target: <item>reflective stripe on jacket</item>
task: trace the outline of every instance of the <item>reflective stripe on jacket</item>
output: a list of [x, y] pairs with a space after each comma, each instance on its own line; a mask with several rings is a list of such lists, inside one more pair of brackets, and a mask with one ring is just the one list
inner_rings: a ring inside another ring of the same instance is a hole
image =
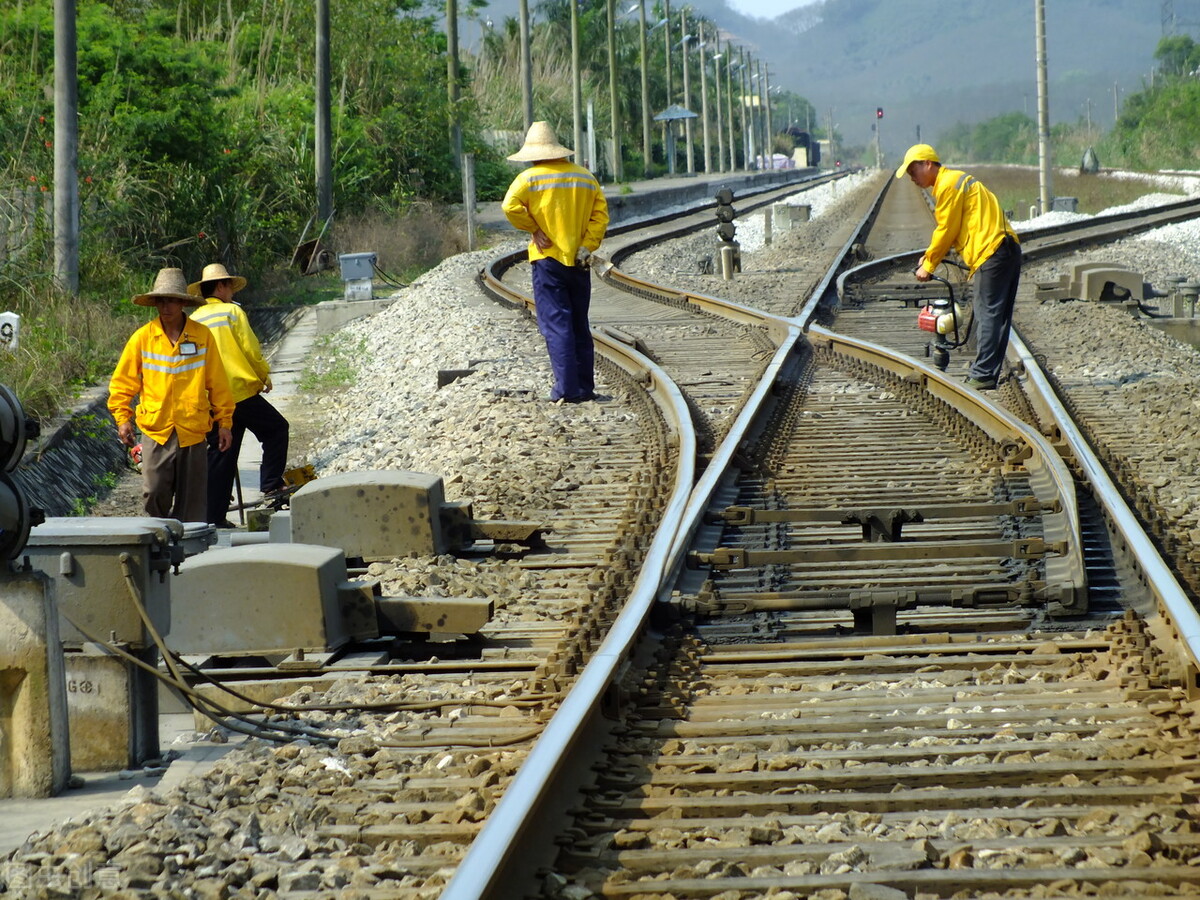
[[940, 167], [932, 190], [935, 201], [936, 225], [923, 261], [924, 268], [932, 273], [952, 247], [957, 250], [972, 274], [992, 255], [1006, 236], [1017, 238], [994, 194], [974, 177], [962, 171]]
[[539, 228], [554, 242], [550, 248], [542, 251], [530, 240], [528, 251], [530, 261], [550, 257], [568, 266], [574, 266], [580, 245], [594, 252], [603, 240], [609, 218], [606, 198], [597, 180], [586, 168], [565, 160], [538, 163], [520, 173], [510, 186], [501, 206], [510, 223], [520, 230], [532, 233]]
[[[163, 330], [160, 319], [156, 317], [136, 331], [127, 342], [110, 381], [108, 406], [118, 426], [134, 417], [141, 433], [161, 445], [167, 441], [174, 430], [181, 448], [204, 441], [214, 421], [225, 427], [231, 427], [234, 404], [218, 349], [208, 327], [186, 319], [178, 343], [173, 343]], [[135, 417], [132, 401], [140, 394]], [[194, 345], [195, 353], [183, 353], [190, 345]]]
[[269, 366], [263, 358], [260, 344], [250, 325], [244, 310], [237, 303], [223, 302], [216, 298], [207, 298], [206, 305], [192, 312], [190, 319], [209, 328], [218, 347], [235, 403], [260, 393], [270, 383]]

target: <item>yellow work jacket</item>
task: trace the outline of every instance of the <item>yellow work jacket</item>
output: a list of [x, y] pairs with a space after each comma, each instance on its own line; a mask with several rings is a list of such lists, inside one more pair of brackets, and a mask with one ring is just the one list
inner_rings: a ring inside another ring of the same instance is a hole
[[502, 203], [502, 208], [509, 222], [518, 229], [532, 234], [539, 228], [552, 240], [552, 246], [546, 250], [540, 250], [532, 240], [528, 246], [529, 261], [549, 257], [555, 259], [567, 266], [574, 266], [578, 249], [582, 246], [594, 252], [603, 240], [609, 220], [607, 202], [598, 182], [587, 169], [563, 159], [537, 163], [519, 174], [510, 186]]
[[956, 249], [972, 275], [992, 255], [1006, 236], [1017, 238], [995, 195], [972, 176], [962, 171], [939, 167], [932, 191], [935, 201], [935, 229], [922, 262], [925, 269], [932, 273], [952, 247]]
[[162, 445], [177, 431], [179, 447], [191, 446], [205, 439], [214, 421], [227, 428], [232, 426], [234, 402], [217, 347], [209, 328], [186, 318], [179, 340], [174, 342], [166, 335], [159, 318], [155, 318], [135, 332], [127, 342], [110, 381], [108, 406], [118, 426], [134, 417], [133, 400], [140, 394], [136, 409], [136, 425], [143, 435]]
[[239, 402], [260, 393], [264, 387], [270, 386], [269, 366], [262, 356], [261, 346], [250, 325], [244, 310], [236, 303], [222, 301], [216, 298], [208, 298], [205, 305], [192, 312], [191, 319], [208, 327], [217, 345], [234, 400]]

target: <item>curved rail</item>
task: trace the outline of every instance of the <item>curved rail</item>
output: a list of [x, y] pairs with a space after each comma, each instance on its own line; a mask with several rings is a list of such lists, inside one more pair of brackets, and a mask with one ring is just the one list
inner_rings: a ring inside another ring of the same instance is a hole
[[1025, 395], [1044, 418], [1052, 423], [1084, 475], [1095, 487], [1095, 495], [1113, 532], [1119, 537], [1123, 548], [1140, 569], [1160, 612], [1172, 631], [1170, 645], [1180, 649], [1187, 676], [1181, 679], [1191, 699], [1200, 696], [1200, 615], [1172, 572], [1166, 564], [1082, 433], [1074, 423], [1036, 359], [1016, 333], [1010, 336], [1010, 357], [1015, 359], [1023, 371]]

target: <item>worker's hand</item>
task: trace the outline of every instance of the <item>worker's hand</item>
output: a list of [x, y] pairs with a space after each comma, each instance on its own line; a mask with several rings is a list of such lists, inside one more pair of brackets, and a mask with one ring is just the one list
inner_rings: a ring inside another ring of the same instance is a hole
[[538, 228], [532, 235], [533, 242], [538, 249], [544, 251], [549, 249], [554, 244], [549, 237], [542, 229]]
[[232, 436], [230, 428], [220, 427], [218, 434], [218, 447], [219, 451], [223, 452], [229, 449], [232, 444]]
[[264, 394], [271, 392], [273, 386], [269, 379], [264, 384], [260, 392]]
[[128, 447], [133, 447], [136, 442], [134, 438], [134, 429], [132, 420], [127, 420], [119, 425], [117, 430], [119, 439], [122, 444]]
[[590, 267], [592, 254], [586, 247], [580, 246], [577, 251], [575, 259], [576, 266], [586, 268]]
[[922, 282], [927, 282], [932, 278], [932, 274], [921, 265], [915, 270], [914, 275], [917, 281]]

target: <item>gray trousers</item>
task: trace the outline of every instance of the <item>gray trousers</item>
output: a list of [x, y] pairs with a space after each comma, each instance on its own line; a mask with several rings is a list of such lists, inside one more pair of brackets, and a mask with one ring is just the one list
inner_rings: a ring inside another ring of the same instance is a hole
[[207, 494], [207, 444], [203, 441], [185, 448], [179, 448], [177, 431], [172, 433], [166, 444], [160, 445], [143, 435], [142, 448], [143, 497], [145, 513], [151, 517], [174, 518], [184, 522], [204, 522], [206, 518]]

